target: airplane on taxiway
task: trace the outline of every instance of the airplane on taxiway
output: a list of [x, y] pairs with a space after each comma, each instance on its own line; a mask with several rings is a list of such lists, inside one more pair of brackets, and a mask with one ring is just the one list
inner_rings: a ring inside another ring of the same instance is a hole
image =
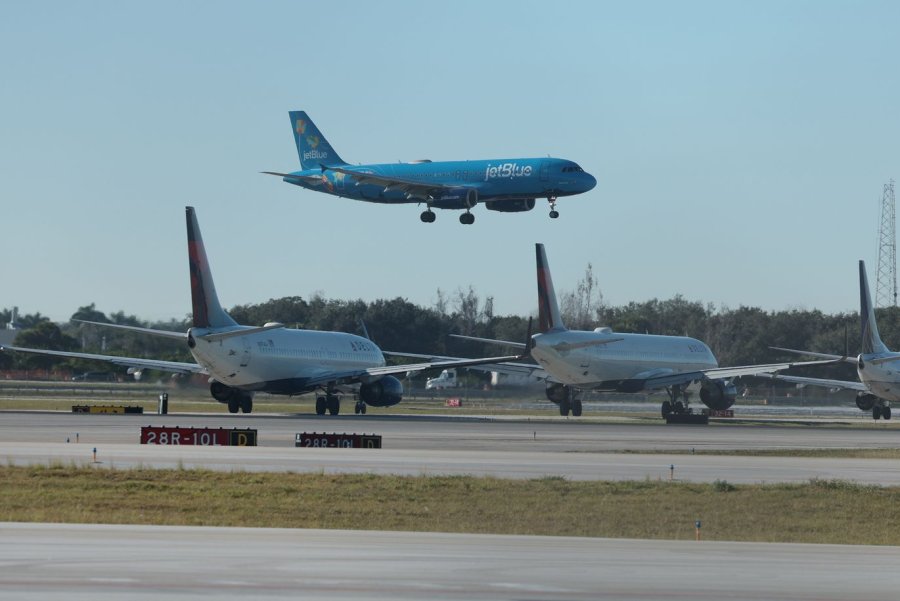
[[387, 366], [381, 350], [370, 339], [348, 333], [290, 329], [279, 323], [270, 323], [257, 327], [239, 325], [222, 308], [216, 292], [194, 208], [186, 207], [188, 251], [194, 325], [185, 333], [114, 324], [88, 322], [99, 326], [117, 328], [179, 340], [186, 343], [197, 363], [189, 363], [7, 346], [0, 346], [4, 350], [106, 361], [136, 370], [152, 369], [185, 374], [202, 374], [210, 376], [210, 394], [232, 413], [252, 411], [254, 392], [288, 395], [322, 391], [316, 402], [316, 414], [339, 414], [341, 386], [358, 385], [358, 400], [355, 407], [355, 413], [365, 413], [367, 405], [378, 407], [392, 406], [402, 401], [403, 387], [397, 376], [435, 368], [456, 367], [523, 358], [514, 356]]
[[861, 352], [857, 357], [852, 357], [776, 347], [772, 349], [819, 358], [852, 363], [856, 364], [859, 382], [806, 377], [777, 374], [763, 376], [775, 380], [780, 380], [801, 385], [813, 385], [836, 389], [849, 389], [857, 392], [856, 403], [860, 411], [871, 411], [873, 419], [891, 419], [891, 402], [900, 401], [900, 353], [890, 351], [880, 338], [863, 260], [859, 260], [860, 318], [862, 347]]
[[[664, 418], [670, 413], [687, 413], [690, 393], [698, 392], [701, 401], [712, 410], [725, 410], [733, 405], [737, 393], [733, 378], [777, 372], [793, 366], [834, 363], [834, 360], [731, 367], [719, 367], [716, 359], [707, 345], [699, 340], [688, 337], [613, 332], [609, 327], [599, 327], [592, 331], [568, 330], [562, 321], [544, 246], [536, 243], [539, 331], [531, 337], [530, 354], [537, 362], [537, 366], [521, 363], [483, 366], [474, 368], [546, 377], [546, 397], [559, 406], [560, 415], [582, 415], [582, 403], [578, 395], [587, 390], [629, 393], [637, 393], [665, 389], [669, 398], [662, 403], [661, 412]], [[459, 338], [520, 348], [527, 346], [521, 343], [455, 335]]]
[[462, 224], [473, 224], [475, 219], [471, 211], [480, 201], [489, 210], [501, 212], [522, 212], [532, 210], [538, 198], [545, 198], [550, 202], [550, 218], [557, 218], [556, 202], [558, 198], [587, 192], [596, 186], [596, 179], [572, 161], [558, 158], [505, 158], [488, 160], [440, 161], [421, 160], [405, 163], [351, 165], [342, 160], [304, 111], [291, 111], [289, 115], [302, 170], [288, 173], [266, 171], [262, 173], [283, 177], [283, 181], [315, 191], [362, 201], [387, 204], [414, 203], [426, 205], [426, 210], [419, 215], [422, 222], [435, 222], [434, 208], [465, 210], [459, 219]]

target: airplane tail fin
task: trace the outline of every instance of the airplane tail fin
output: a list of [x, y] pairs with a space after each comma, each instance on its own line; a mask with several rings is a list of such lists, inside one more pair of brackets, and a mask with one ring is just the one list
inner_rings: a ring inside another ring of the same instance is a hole
[[562, 321], [545, 251], [543, 244], [536, 243], [536, 257], [539, 313], [539, 331], [543, 333], [551, 331], [562, 331], [566, 329]]
[[861, 337], [862, 343], [861, 354], [869, 354], [887, 352], [889, 351], [880, 338], [875, 318], [874, 307], [872, 303], [870, 291], [867, 279], [864, 261], [860, 260], [859, 265], [860, 301]]
[[198, 223], [193, 207], [187, 206], [186, 213], [189, 265], [193, 314], [193, 326], [201, 328], [218, 328], [238, 325], [222, 308], [218, 299]]
[[323, 165], [328, 166], [337, 166], [347, 164], [340, 157], [304, 111], [291, 111], [289, 114], [300, 161], [301, 167], [305, 170], [319, 168]]

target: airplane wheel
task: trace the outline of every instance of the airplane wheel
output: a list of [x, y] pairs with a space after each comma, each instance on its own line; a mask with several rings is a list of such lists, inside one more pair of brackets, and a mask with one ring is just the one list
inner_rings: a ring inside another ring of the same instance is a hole
[[575, 400], [572, 407], [572, 415], [575, 417], [580, 417], [582, 414], [583, 408], [581, 400]]
[[553, 211], [550, 211], [549, 215], [551, 219], [555, 219], [559, 217], [559, 212], [555, 210], [551, 210]]
[[327, 407], [330, 414], [334, 416], [339, 414], [340, 408], [340, 402], [337, 396], [329, 396], [327, 399]]
[[240, 402], [240, 408], [243, 413], [248, 414], [252, 412], [253, 404], [253, 400], [251, 396], [247, 395], [241, 397]]
[[882, 408], [882, 415], [883, 419], [888, 420], [892, 419], [891, 418], [891, 408], [888, 406], [886, 406]]
[[881, 418], [882, 413], [882, 409], [879, 405], [875, 405], [872, 409], [872, 416], [874, 420], [877, 420]]
[[240, 408], [240, 399], [233, 397], [228, 400], [228, 409], [229, 413], [235, 414], [239, 412]]
[[661, 412], [663, 418], [665, 418], [672, 413], [672, 404], [668, 399], [662, 403]]
[[316, 407], [315, 407], [317, 415], [324, 415], [326, 412], [326, 400], [324, 396], [317, 396], [316, 401]]
[[429, 210], [420, 213], [420, 221], [427, 223], [431, 223], [435, 221], [436, 217], [435, 213]]
[[565, 400], [559, 403], [559, 411], [561, 416], [568, 416], [570, 409], [569, 401]]
[[681, 401], [676, 401], [673, 405], [673, 412], [679, 414], [683, 413], [685, 408]]
[[473, 224], [475, 220], [475, 216], [470, 213], [463, 213], [459, 218], [460, 223], [467, 225]]
[[361, 403], [360, 412], [361, 414], [365, 415], [367, 410], [367, 407], [365, 403]]

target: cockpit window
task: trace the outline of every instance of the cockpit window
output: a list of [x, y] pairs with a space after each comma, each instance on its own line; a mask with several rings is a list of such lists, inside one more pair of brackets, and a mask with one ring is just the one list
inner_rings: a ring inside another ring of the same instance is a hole
[[577, 165], [572, 165], [574, 166], [568, 166], [563, 168], [562, 171], [567, 173], [572, 172], [584, 172], [584, 171], [581, 167]]

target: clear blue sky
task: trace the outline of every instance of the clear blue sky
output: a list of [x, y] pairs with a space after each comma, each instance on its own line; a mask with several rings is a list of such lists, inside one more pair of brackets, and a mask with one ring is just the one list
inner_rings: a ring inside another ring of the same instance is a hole
[[[291, 295], [370, 300], [399, 296], [430, 306], [439, 288], [449, 292], [472, 285], [481, 296], [494, 296], [496, 314], [528, 314], [536, 310], [533, 242], [545, 242], [557, 290], [573, 289], [590, 261], [609, 305], [675, 296], [728, 307], [807, 308], [832, 312], [857, 310], [856, 259], [866, 259], [873, 282], [882, 185], [900, 174], [900, 2], [345, 2], [338, 5], [292, 2], [18, 2], [5, 5], [0, 25], [0, 193], [2, 200], [0, 305], [65, 321], [77, 307], [94, 302], [102, 312], [123, 311], [151, 320], [181, 317], [190, 311], [183, 206], [196, 206], [222, 303], [227, 307]], [[258, 171], [298, 168], [287, 112], [305, 108], [344, 159], [354, 163], [553, 155], [575, 160], [599, 179], [594, 191], [560, 202], [561, 218], [551, 222], [544, 200], [531, 213], [499, 214], [478, 208], [475, 226], [460, 226], [457, 212], [440, 211], [436, 224], [421, 224], [416, 206], [375, 206], [302, 190]]]

